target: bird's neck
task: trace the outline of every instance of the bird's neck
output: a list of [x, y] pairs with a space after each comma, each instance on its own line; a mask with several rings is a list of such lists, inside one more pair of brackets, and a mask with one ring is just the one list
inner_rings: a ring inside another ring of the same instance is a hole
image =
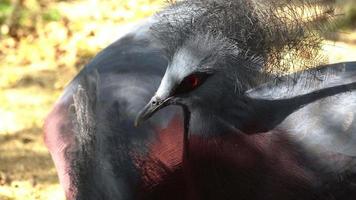
[[[236, 128], [235, 124], [231, 122], [233, 122], [234, 113], [244, 109], [244, 106], [238, 103], [243, 100], [236, 95], [231, 94], [229, 97], [224, 97], [218, 105], [208, 105], [210, 104], [200, 106], [196, 106], [189, 110], [190, 112], [189, 127], [188, 131], [190, 136], [191, 135], [212, 136], [221, 135], [228, 132], [234, 131]], [[233, 102], [237, 105], [229, 106], [225, 106], [230, 104], [232, 104], [228, 102]]]

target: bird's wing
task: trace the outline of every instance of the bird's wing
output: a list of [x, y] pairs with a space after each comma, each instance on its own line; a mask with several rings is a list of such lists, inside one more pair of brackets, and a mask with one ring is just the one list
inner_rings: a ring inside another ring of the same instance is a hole
[[[160, 175], [176, 168], [180, 163], [181, 153], [178, 148], [169, 148], [180, 144], [179, 133], [183, 132], [181, 122], [181, 115], [174, 106], [158, 113], [145, 124], [138, 128], [134, 127], [134, 119], [137, 113], [148, 101], [156, 89], [164, 73], [167, 63], [166, 59], [161, 56], [159, 45], [153, 41], [148, 31], [149, 24], [145, 24], [134, 31], [126, 35], [99, 53], [77, 76], [67, 87], [64, 93], [47, 118], [45, 125], [45, 134], [46, 142], [57, 168], [61, 183], [66, 190], [68, 199], [131, 199], [131, 195], [135, 193], [146, 186], [151, 187], [150, 181], [160, 182]], [[174, 145], [166, 145], [170, 142]], [[162, 134], [166, 132], [170, 134]]]
[[280, 77], [254, 88], [246, 92], [247, 96], [258, 99], [264, 99], [268, 100], [281, 99], [291, 98], [296, 96], [305, 94], [324, 88], [350, 83], [355, 81], [354, 76], [356, 72], [356, 62], [346, 62], [344, 63], [340, 63], [321, 66], [317, 68], [299, 72], [293, 74]]
[[248, 91], [246, 94], [252, 103], [254, 110], [250, 113], [259, 114], [252, 119], [258, 118], [263, 125], [266, 131], [277, 129], [289, 135], [292, 140], [300, 144], [310, 154], [319, 155], [318, 158], [324, 158], [319, 162], [325, 162], [328, 166], [332, 166], [332, 171], [337, 171], [341, 172], [347, 170], [356, 173], [356, 66], [356, 62], [350, 63], [343, 63], [326, 66], [320, 70], [314, 75], [310, 73], [306, 73], [295, 74], [290, 77], [284, 77], [277, 82], [271, 82], [252, 90]]

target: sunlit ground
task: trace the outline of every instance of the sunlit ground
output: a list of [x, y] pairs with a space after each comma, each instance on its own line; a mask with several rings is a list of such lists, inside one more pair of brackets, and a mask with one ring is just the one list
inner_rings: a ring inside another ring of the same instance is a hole
[[[21, 39], [17, 44], [13, 39], [3, 39], [0, 43], [0, 200], [17, 199], [40, 199], [63, 200], [64, 196], [58, 183], [56, 172], [50, 157], [42, 141], [42, 128], [43, 120], [54, 102], [59, 96], [64, 87], [87, 61], [97, 52], [115, 40], [127, 30], [131, 23], [150, 15], [162, 5], [163, 0], [147, 0], [125, 1], [102, 1], [98, 5], [98, 1], [93, 0], [89, 1], [77, 1], [54, 3], [50, 5], [59, 10], [63, 18], [62, 20], [40, 25], [38, 37], [29, 36]], [[348, 31], [338, 35], [335, 40], [325, 41], [323, 48], [331, 63], [356, 60], [356, 31]]]
[[121, 35], [125, 33], [132, 23], [150, 15], [162, 5], [163, 0], [105, 1], [77, 1], [53, 3], [49, 6], [56, 8], [62, 16], [62, 20], [48, 23], [39, 23], [38, 37], [30, 36], [23, 38], [17, 43], [12, 39], [0, 39], [0, 200], [25, 200], [40, 199], [63, 200], [64, 196], [59, 185], [55, 169], [49, 154], [44, 145], [42, 138], [42, 130], [43, 120], [54, 102], [59, 96], [65, 86], [85, 63], [101, 49], [117, 39]]

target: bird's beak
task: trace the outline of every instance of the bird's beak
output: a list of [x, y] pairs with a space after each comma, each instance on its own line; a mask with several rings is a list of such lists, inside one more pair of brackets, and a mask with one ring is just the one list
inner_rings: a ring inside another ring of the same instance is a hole
[[155, 113], [159, 110], [163, 108], [172, 103], [172, 97], [169, 97], [164, 100], [159, 99], [161, 98], [153, 97], [147, 105], [140, 111], [135, 120], [135, 121], [134, 125], [137, 127], [144, 121], [148, 119]]

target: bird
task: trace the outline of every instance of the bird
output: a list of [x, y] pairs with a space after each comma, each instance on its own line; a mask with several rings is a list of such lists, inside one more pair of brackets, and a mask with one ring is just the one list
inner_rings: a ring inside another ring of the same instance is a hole
[[[336, 66], [329, 66], [319, 71], [319, 76], [327, 76], [319, 80], [311, 81], [315, 75], [305, 72], [294, 77], [285, 77], [282, 83], [268, 83], [256, 89], [232, 93], [236, 83], [233, 79], [229, 79], [229, 74], [234, 73], [234, 69], [219, 71], [219, 66], [212, 72], [200, 67], [190, 60], [202, 60], [195, 58], [190, 58], [193, 54], [187, 50], [184, 56], [188, 62], [184, 70], [180, 69], [182, 65], [175, 64], [175, 60], [169, 65], [159, 87], [152, 98], [139, 114], [136, 119], [136, 124], [140, 124], [164, 107], [172, 105], [179, 105], [183, 107], [183, 113], [186, 128], [184, 133], [183, 164], [187, 177], [188, 187], [194, 191], [187, 199], [205, 199], [352, 199], [356, 197], [355, 179], [356, 175], [355, 117], [356, 94], [354, 90], [356, 86], [355, 62], [351, 64], [351, 69], [346, 69], [344, 65]], [[338, 73], [333, 75], [334, 70], [343, 71]]]
[[[275, 68], [283, 69], [295, 64], [292, 59], [281, 63], [286, 52], [294, 59], [302, 52], [314, 55], [318, 41], [309, 29], [319, 26], [313, 21], [283, 18], [271, 11], [284, 7], [283, 1], [266, 1], [188, 0], [174, 3], [115, 42], [101, 52], [73, 79], [47, 117], [45, 124], [45, 142], [55, 163], [60, 181], [68, 199], [148, 199], [264, 199], [354, 199], [356, 195], [355, 127], [354, 123], [356, 62], [329, 64], [286, 75], [275, 74], [268, 70]], [[316, 58], [302, 61], [305, 68], [311, 63], [320, 63]], [[289, 11], [296, 14], [292, 5]]]

